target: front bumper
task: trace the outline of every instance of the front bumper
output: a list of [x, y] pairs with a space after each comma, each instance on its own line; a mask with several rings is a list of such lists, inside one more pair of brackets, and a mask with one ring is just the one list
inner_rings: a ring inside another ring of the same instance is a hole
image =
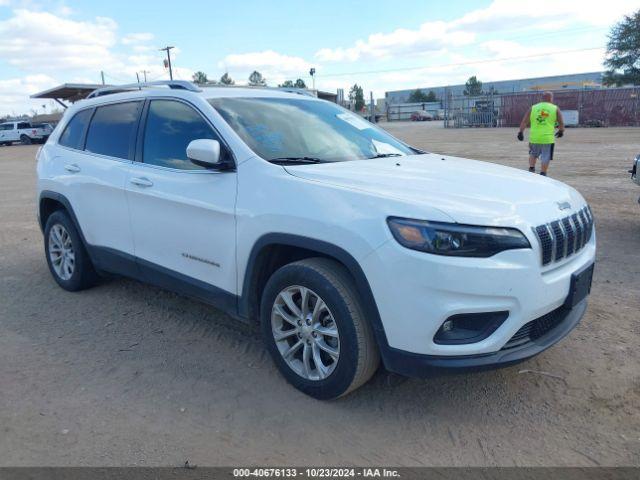
[[[561, 307], [569, 295], [572, 276], [595, 262], [596, 236], [594, 232], [590, 240], [578, 254], [546, 266], [541, 266], [541, 252], [537, 241], [531, 238], [532, 248], [506, 251], [488, 258], [443, 257], [407, 249], [392, 240], [377, 249], [360, 262], [369, 282], [380, 316], [384, 337], [381, 348], [437, 357], [466, 357], [500, 352], [519, 329], [528, 323]], [[435, 343], [434, 337], [445, 320], [455, 315], [486, 312], [505, 312], [509, 312], [508, 317], [493, 333], [480, 341], [455, 345]]]
[[570, 309], [561, 307], [562, 318], [555, 327], [539, 338], [515, 348], [501, 350], [493, 353], [462, 356], [441, 356], [423, 355], [392, 348], [388, 348], [384, 353], [385, 366], [388, 370], [405, 376], [416, 377], [426, 377], [443, 373], [448, 373], [485, 370], [506, 367], [526, 360], [542, 352], [564, 338], [579, 322], [587, 309], [587, 298]]

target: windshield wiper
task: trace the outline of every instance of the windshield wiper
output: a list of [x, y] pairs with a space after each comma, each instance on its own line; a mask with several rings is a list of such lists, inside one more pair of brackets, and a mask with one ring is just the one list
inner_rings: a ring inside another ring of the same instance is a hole
[[374, 156], [370, 157], [366, 157], [369, 159], [383, 158], [394, 157], [403, 156], [402, 154], [396, 153], [379, 153]]
[[324, 161], [318, 158], [306, 156], [302, 156], [300, 157], [278, 157], [270, 159], [269, 158], [269, 162], [274, 163], [321, 163]]

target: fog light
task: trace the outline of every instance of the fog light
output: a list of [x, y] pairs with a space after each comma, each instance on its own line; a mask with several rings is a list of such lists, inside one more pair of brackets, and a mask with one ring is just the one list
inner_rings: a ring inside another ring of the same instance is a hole
[[466, 344], [478, 342], [485, 339], [498, 329], [508, 317], [509, 311], [498, 311], [496, 312], [470, 313], [454, 315], [445, 320], [434, 336], [434, 342], [438, 344]]

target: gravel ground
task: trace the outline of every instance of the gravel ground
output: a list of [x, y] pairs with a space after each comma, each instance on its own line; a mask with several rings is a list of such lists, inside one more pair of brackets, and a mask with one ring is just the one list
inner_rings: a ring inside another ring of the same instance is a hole
[[[110, 280], [87, 292], [69, 293], [57, 288], [45, 265], [41, 234], [35, 220], [34, 146], [0, 147], [0, 379], [0, 466], [47, 465], [180, 465], [187, 461], [200, 465], [260, 464], [265, 465], [505, 465], [640, 465], [640, 294], [640, 207], [637, 203], [640, 189], [627, 179], [631, 156], [639, 152], [639, 129], [571, 129], [559, 143], [550, 174], [580, 189], [595, 211], [599, 246], [597, 266], [589, 309], [581, 324], [564, 341], [527, 363], [497, 371], [422, 380], [407, 379], [381, 372], [366, 386], [338, 401], [321, 403], [296, 392], [280, 377], [262, 346], [257, 329], [237, 323], [212, 308], [158, 289], [123, 279]], [[395, 123], [384, 125], [397, 136], [428, 150], [493, 161], [525, 169], [527, 145], [516, 141], [513, 129], [444, 130], [431, 123]]]

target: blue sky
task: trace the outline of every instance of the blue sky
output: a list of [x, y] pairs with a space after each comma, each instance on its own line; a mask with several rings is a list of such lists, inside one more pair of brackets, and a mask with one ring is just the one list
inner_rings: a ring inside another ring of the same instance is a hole
[[636, 0], [610, 0], [603, 2], [569, 0], [532, 0], [524, 2], [512, 0], [456, 1], [442, 2], [410, 0], [384, 1], [283, 1], [199, 2], [188, 0], [176, 2], [123, 1], [78, 1], [0, 0], [0, 115], [42, 109], [42, 103], [28, 100], [28, 94], [65, 82], [98, 82], [103, 69], [108, 83], [135, 82], [135, 73], [148, 70], [150, 79], [168, 78], [158, 47], [176, 45], [174, 60], [177, 78], [187, 79], [198, 69], [217, 79], [226, 71], [239, 83], [243, 83], [254, 68], [263, 73], [270, 85], [301, 77], [309, 84], [308, 70], [312, 65], [317, 71], [317, 88], [333, 91], [358, 83], [379, 98], [388, 90], [460, 83], [474, 73], [483, 81], [601, 70], [606, 35], [613, 23], [639, 6]]

